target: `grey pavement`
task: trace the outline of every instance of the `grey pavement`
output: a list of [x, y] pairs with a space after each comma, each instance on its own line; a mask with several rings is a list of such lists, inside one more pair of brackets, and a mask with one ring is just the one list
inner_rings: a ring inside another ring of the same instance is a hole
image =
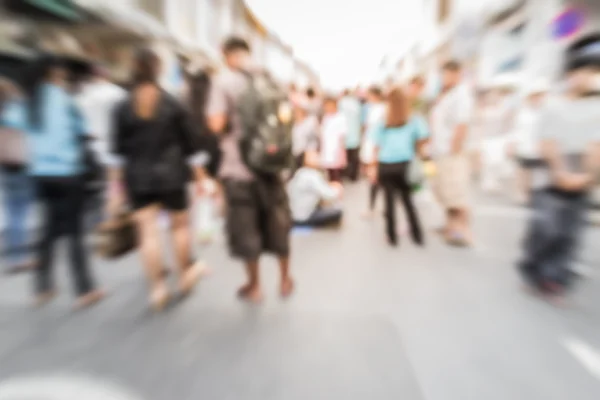
[[[473, 250], [448, 249], [431, 233], [425, 249], [414, 247], [407, 238], [397, 250], [386, 246], [381, 217], [368, 222], [358, 217], [368, 192], [360, 184], [347, 190], [346, 219], [341, 231], [299, 232], [294, 236], [293, 267], [298, 286], [294, 298], [282, 302], [277, 296], [277, 267], [274, 259], [265, 258], [263, 267], [266, 302], [258, 307], [239, 303], [233, 294], [243, 278], [241, 267], [229, 259], [221, 244], [215, 244], [203, 253], [214, 270], [192, 297], [157, 316], [147, 311], [146, 290], [139, 260], [133, 255], [113, 263], [94, 260], [98, 279], [111, 294], [101, 305], [83, 312], [73, 312], [64, 254], [58, 256], [62, 296], [44, 310], [30, 308], [30, 277], [4, 278], [0, 281], [0, 400], [54, 398], [52, 393], [63, 393], [61, 400], [71, 400], [67, 387], [77, 395], [73, 399], [100, 399], [185, 400], [190, 399], [274, 400], [319, 399], [428, 400], [598, 400], [600, 387], [600, 289], [594, 264], [586, 280], [581, 282], [569, 309], [557, 309], [524, 293], [513, 267], [527, 211], [485, 200], [479, 201], [475, 217], [478, 242]], [[597, 231], [592, 231], [584, 253], [587, 260], [600, 260]], [[422, 208], [430, 225], [432, 210]], [[46, 397], [29, 393], [43, 390]]]

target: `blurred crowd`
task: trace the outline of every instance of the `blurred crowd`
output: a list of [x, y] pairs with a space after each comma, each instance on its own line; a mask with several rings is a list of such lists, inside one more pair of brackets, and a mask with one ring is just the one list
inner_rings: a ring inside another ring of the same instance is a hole
[[[217, 220], [223, 218], [229, 253], [244, 263], [247, 279], [238, 292], [239, 298], [256, 303], [262, 300], [259, 259], [266, 252], [279, 257], [281, 297], [287, 298], [296, 287], [290, 269], [290, 233], [294, 226], [343, 230], [345, 185], [367, 178], [364, 218], [377, 216], [377, 196], [383, 193], [385, 236], [391, 246], [399, 245], [396, 199], [402, 204], [409, 235], [416, 245], [425, 246], [427, 230], [419, 213], [432, 213], [421, 207], [423, 199], [442, 216], [436, 231], [449, 246], [470, 247], [477, 240], [472, 230], [473, 193], [476, 187], [505, 196], [533, 209], [518, 267], [530, 289], [553, 298], [562, 298], [573, 283], [573, 265], [592, 191], [597, 182], [600, 159], [600, 35], [590, 35], [574, 43], [565, 54], [564, 80], [558, 82], [532, 82], [525, 85], [504, 79], [476, 93], [465, 83], [461, 63], [450, 60], [442, 65], [443, 89], [433, 98], [424, 97], [425, 79], [416, 76], [405, 85], [374, 86], [323, 94], [314, 89], [283, 88], [266, 74], [252, 70], [251, 47], [240, 37], [227, 38], [222, 48], [225, 67], [218, 71], [199, 71], [185, 75], [186, 89], [175, 97], [160, 86], [161, 58], [150, 49], [139, 49], [127, 85], [116, 85], [102, 65], [88, 65], [83, 73], [58, 56], [43, 55], [23, 65], [22, 86], [4, 77], [0, 81], [0, 158], [7, 227], [4, 235], [7, 273], [32, 272], [36, 305], [46, 305], [56, 294], [53, 254], [58, 237], [69, 237], [69, 258], [77, 308], [88, 307], [105, 296], [94, 276], [85, 239], [88, 232], [102, 239], [96, 250], [105, 257], [119, 257], [133, 250], [139, 251], [149, 287], [149, 304], [161, 311], [173, 296], [188, 296], [208, 268], [196, 255], [198, 241], [210, 241], [218, 230]], [[36, 201], [43, 205], [43, 226], [32, 252], [28, 246], [27, 215]], [[179, 278], [175, 292], [168, 287], [165, 245], [161, 235], [166, 220]]]

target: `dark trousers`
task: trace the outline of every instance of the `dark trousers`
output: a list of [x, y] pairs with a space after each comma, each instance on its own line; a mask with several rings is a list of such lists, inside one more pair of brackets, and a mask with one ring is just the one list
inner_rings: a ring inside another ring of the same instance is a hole
[[53, 268], [53, 255], [55, 243], [64, 234], [69, 238], [71, 271], [76, 295], [83, 295], [94, 289], [94, 283], [89, 271], [88, 260], [84, 247], [84, 231], [83, 226], [85, 197], [83, 183], [79, 177], [58, 177], [56, 178], [42, 178], [37, 181], [38, 193], [44, 207], [43, 229], [41, 240], [39, 244], [39, 263], [36, 273], [36, 291], [40, 294], [54, 289]]
[[523, 275], [529, 284], [544, 290], [548, 284], [559, 285], [564, 288], [570, 287], [573, 278], [572, 265], [576, 258], [585, 224], [585, 213], [587, 209], [587, 197], [583, 194], [571, 194], [561, 193], [553, 190], [534, 191], [532, 215], [524, 242], [524, 256], [519, 266]]
[[337, 169], [329, 168], [331, 169], [327, 169], [328, 177], [330, 182], [341, 182], [342, 180], [342, 176], [343, 172], [342, 169]]
[[380, 163], [378, 169], [379, 183], [383, 188], [385, 196], [385, 208], [386, 230], [389, 239], [392, 244], [397, 244], [398, 240], [396, 225], [396, 215], [395, 200], [397, 195], [399, 195], [405, 209], [409, 222], [411, 235], [415, 243], [422, 245], [424, 241], [423, 235], [418, 215], [412, 199], [411, 188], [407, 178], [409, 165], [408, 161], [403, 163], [383, 164]]
[[373, 183], [370, 185], [369, 192], [369, 210], [372, 211], [374, 210], [377, 197], [378, 193], [379, 193], [380, 187], [378, 183]]
[[347, 155], [347, 161], [346, 176], [353, 182], [357, 181], [359, 177], [360, 161], [359, 154], [361, 149], [358, 148], [354, 149], [346, 149]]
[[339, 224], [342, 219], [343, 213], [341, 209], [336, 207], [324, 207], [316, 210], [307, 220], [301, 221], [294, 221], [294, 225], [299, 226], [304, 226], [321, 227]]

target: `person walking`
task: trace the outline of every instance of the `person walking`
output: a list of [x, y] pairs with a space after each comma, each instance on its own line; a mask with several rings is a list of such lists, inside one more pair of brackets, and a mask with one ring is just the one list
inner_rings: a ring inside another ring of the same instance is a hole
[[[374, 171], [368, 171], [371, 169], [376, 169], [375, 148], [374, 137], [376, 130], [385, 119], [385, 113], [386, 107], [381, 89], [376, 86], [372, 86], [367, 93], [367, 101], [368, 107], [365, 125], [365, 133], [363, 141], [360, 151], [360, 158], [366, 172], [366, 176], [374, 176]], [[379, 191], [379, 185], [376, 181], [371, 181], [369, 187], [369, 199], [368, 208], [363, 214], [366, 219], [373, 215], [375, 207], [377, 195]]]
[[330, 180], [331, 181], [341, 182], [344, 170], [347, 165], [346, 140], [346, 135], [348, 131], [348, 125], [344, 114], [338, 111], [338, 107], [337, 100], [333, 97], [327, 97], [324, 101], [324, 114], [321, 126], [321, 135], [320, 146], [321, 164], [322, 168], [326, 169]]
[[362, 106], [360, 101], [356, 95], [349, 90], [345, 90], [343, 96], [339, 102], [339, 110], [345, 117], [347, 126], [346, 139], [346, 153], [347, 165], [345, 173], [348, 178], [353, 182], [357, 181], [359, 176], [360, 159], [359, 157], [362, 127]]
[[318, 147], [318, 143], [319, 127], [317, 117], [309, 113], [310, 108], [308, 103], [305, 101], [296, 105], [294, 109], [294, 125], [292, 133], [293, 148], [292, 150], [295, 161], [295, 171], [303, 167], [305, 152], [309, 150], [316, 150]]
[[535, 170], [543, 166], [543, 162], [540, 155], [540, 140], [537, 136], [537, 125], [544, 106], [544, 101], [549, 88], [546, 82], [539, 81], [530, 85], [526, 88], [524, 101], [516, 117], [516, 121], [509, 147], [509, 152], [516, 160], [518, 164], [517, 177], [517, 202], [521, 204], [528, 204], [531, 196], [533, 174]]
[[574, 267], [585, 229], [585, 215], [589, 207], [589, 198], [597, 182], [600, 171], [600, 120], [598, 111], [600, 107], [600, 33], [587, 35], [576, 41], [567, 49], [565, 78], [568, 88], [567, 96], [560, 101], [549, 102], [540, 115], [536, 131], [540, 141], [540, 154], [546, 168], [536, 170], [535, 188], [532, 215], [524, 241], [524, 254], [518, 266], [528, 287], [560, 305], [564, 303], [564, 297], [573, 286], [575, 274]]
[[405, 209], [409, 222], [412, 239], [417, 245], [424, 246], [424, 238], [419, 217], [412, 198], [412, 189], [409, 177], [410, 164], [419, 154], [421, 146], [428, 136], [428, 131], [424, 120], [419, 116], [413, 115], [411, 111], [411, 105], [403, 89], [395, 88], [387, 95], [385, 118], [374, 131], [373, 139], [377, 163], [376, 180], [383, 188], [385, 195], [385, 209], [386, 231], [389, 243], [393, 246], [398, 245], [398, 236], [396, 227], [395, 200], [397, 194], [399, 194]]
[[37, 192], [44, 207], [43, 228], [38, 253], [38, 264], [35, 277], [36, 281], [35, 290], [38, 305], [44, 305], [54, 298], [56, 291], [53, 273], [53, 252], [56, 242], [63, 233], [69, 237], [71, 272], [77, 297], [76, 308], [83, 308], [91, 305], [104, 298], [104, 292], [98, 289], [90, 269], [87, 252], [84, 246], [84, 233], [83, 224], [85, 195], [84, 190], [83, 140], [87, 130], [86, 123], [74, 97], [70, 94], [67, 82], [68, 72], [61, 60], [50, 56], [43, 56], [35, 63], [33, 76], [29, 81], [29, 124], [31, 152], [30, 173], [35, 179]]
[[2, 143], [3, 149], [0, 165], [4, 198], [4, 209], [7, 223], [5, 231], [5, 249], [7, 264], [5, 270], [6, 274], [14, 274], [31, 270], [35, 265], [29, 253], [27, 225], [29, 213], [34, 202], [34, 190], [31, 178], [27, 175], [26, 141], [27, 121], [26, 102], [21, 92], [14, 83], [5, 78], [0, 78], [0, 127], [3, 139], [7, 141]]
[[[192, 162], [192, 157], [198, 153], [197, 135], [191, 125], [190, 118], [183, 105], [161, 88], [158, 82], [161, 66], [160, 59], [152, 50], [144, 49], [137, 54], [134, 67], [133, 86], [126, 100], [118, 106], [113, 117], [115, 129], [113, 141], [113, 153], [121, 166], [111, 175], [110, 190], [111, 214], [115, 215], [124, 203], [128, 202], [132, 210], [139, 237], [139, 247], [150, 289], [150, 304], [157, 311], [164, 309], [170, 298], [163, 270], [163, 255], [159, 222], [161, 211], [168, 211], [172, 239], [179, 276], [178, 290], [183, 297], [191, 292], [203, 272], [202, 264], [192, 262], [192, 238], [187, 187], [190, 179], [190, 168], [186, 161]], [[196, 189], [201, 190], [204, 175], [202, 168], [192, 163]]]
[[430, 144], [437, 171], [433, 184], [434, 191], [440, 203], [446, 211], [446, 223], [441, 232], [448, 243], [457, 246], [469, 246], [472, 241], [470, 221], [470, 165], [466, 147], [472, 115], [473, 99], [469, 89], [461, 83], [462, 79], [462, 67], [457, 61], [449, 61], [443, 67], [443, 92], [433, 108], [431, 116], [432, 124], [432, 139]]
[[290, 245], [291, 215], [284, 182], [279, 175], [262, 175], [254, 172], [249, 168], [244, 160], [241, 147], [244, 129], [238, 107], [249, 86], [251, 52], [247, 41], [237, 37], [230, 37], [225, 42], [222, 48], [226, 66], [213, 80], [206, 111], [208, 118], [208, 124], [213, 133], [220, 137], [222, 160], [218, 175], [224, 189], [226, 203], [226, 228], [230, 252], [235, 257], [244, 261], [248, 281], [238, 291], [238, 297], [257, 304], [263, 298], [259, 266], [260, 256], [265, 253], [272, 253], [278, 257], [280, 272], [280, 293], [282, 297], [289, 297], [294, 289], [294, 282], [290, 273]]

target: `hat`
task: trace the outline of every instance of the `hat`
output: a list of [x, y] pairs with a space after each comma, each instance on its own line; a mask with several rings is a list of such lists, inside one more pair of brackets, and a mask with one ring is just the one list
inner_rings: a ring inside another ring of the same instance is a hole
[[600, 67], [600, 32], [599, 32], [586, 35], [572, 43], [568, 48], [566, 52], [566, 70], [569, 71], [576, 69], [587, 67]]

